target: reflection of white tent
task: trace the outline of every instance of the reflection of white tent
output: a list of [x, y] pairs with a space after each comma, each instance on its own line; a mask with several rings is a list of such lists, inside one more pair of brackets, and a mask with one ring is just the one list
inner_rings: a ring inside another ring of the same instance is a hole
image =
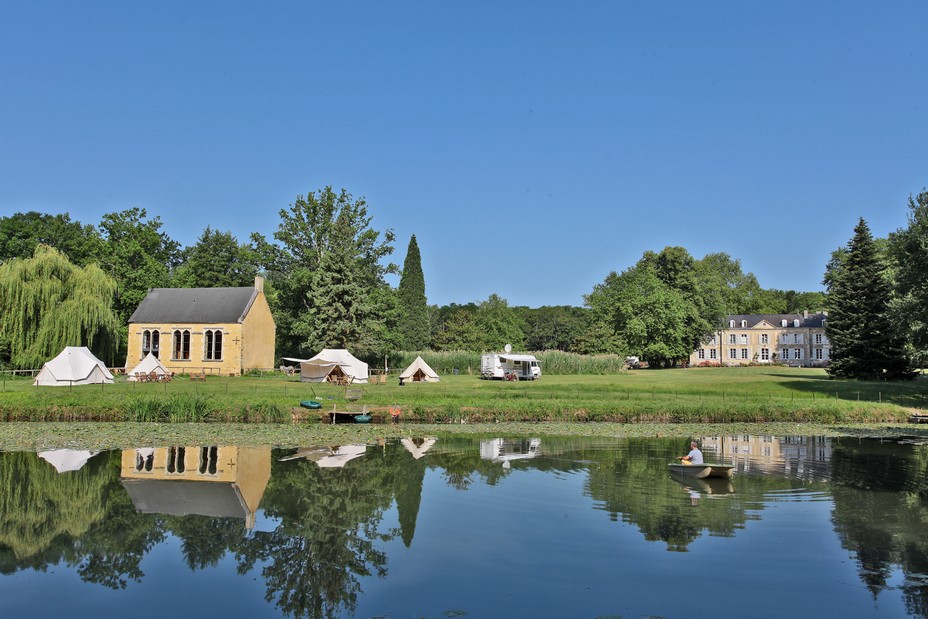
[[158, 376], [163, 376], [170, 373], [160, 360], [151, 353], [148, 353], [137, 366], [127, 373], [128, 376], [127, 381], [136, 381], [136, 374], [149, 374], [154, 371]]
[[283, 461], [303, 458], [313, 461], [322, 468], [341, 468], [349, 461], [364, 455], [366, 449], [366, 445], [346, 445], [335, 447], [315, 447], [298, 450], [295, 454], [281, 459]]
[[285, 360], [300, 362], [301, 368], [301, 382], [324, 382], [330, 377], [337, 378], [346, 377], [353, 383], [367, 383], [369, 377], [368, 364], [361, 361], [345, 349], [323, 349], [320, 353], [307, 360], [292, 358], [285, 358]]
[[412, 454], [415, 459], [421, 459], [426, 453], [436, 442], [436, 438], [414, 439], [403, 438], [400, 443]]
[[51, 464], [60, 473], [75, 471], [83, 467], [89, 459], [98, 453], [89, 451], [65, 449], [54, 450], [41, 452], [37, 455]]
[[419, 355], [400, 375], [400, 380], [418, 382], [437, 382], [440, 380], [438, 375], [432, 369]]
[[44, 386], [46, 385], [61, 386], [108, 383], [113, 383], [113, 377], [104, 364], [85, 347], [66, 347], [57, 357], [45, 363], [43, 367], [34, 380], [34, 385]]

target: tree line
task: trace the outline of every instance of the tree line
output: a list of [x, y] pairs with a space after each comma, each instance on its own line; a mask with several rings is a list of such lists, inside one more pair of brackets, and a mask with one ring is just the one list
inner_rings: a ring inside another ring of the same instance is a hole
[[[498, 350], [508, 343], [521, 350], [558, 350], [583, 354], [635, 354], [655, 366], [671, 366], [685, 358], [732, 314], [791, 313], [829, 308], [840, 317], [834, 328], [836, 346], [843, 347], [838, 330], [842, 309], [829, 298], [840, 299], [842, 268], [855, 250], [850, 246], [836, 250], [825, 270], [824, 284], [828, 293], [766, 289], [729, 254], [715, 253], [696, 259], [682, 246], [646, 252], [636, 264], [620, 273], [612, 272], [585, 297], [582, 306], [515, 307], [495, 293], [480, 302], [429, 306], [416, 235], [410, 238], [402, 268], [391, 261], [397, 237], [392, 229], [377, 230], [365, 199], [327, 187], [298, 197], [279, 213], [279, 223], [271, 239], [255, 232], [244, 242], [230, 233], [207, 227], [192, 246], [183, 247], [162, 230], [162, 220], [140, 208], [105, 214], [96, 226], [72, 220], [68, 214], [18, 213], [0, 219], [0, 365], [9, 368], [36, 368], [66, 345], [85, 344], [111, 365], [125, 360], [129, 318], [151, 287], [250, 287], [256, 275], [266, 276], [265, 291], [277, 325], [277, 350], [284, 355], [310, 355], [325, 347], [345, 347], [372, 361], [394, 351], [431, 350]], [[878, 279], [886, 283], [886, 316], [912, 316], [900, 337], [907, 356], [913, 357], [928, 344], [921, 264], [925, 265], [928, 199], [925, 192], [910, 200], [910, 227], [875, 242]], [[400, 275], [399, 286], [393, 288], [386, 276]]]

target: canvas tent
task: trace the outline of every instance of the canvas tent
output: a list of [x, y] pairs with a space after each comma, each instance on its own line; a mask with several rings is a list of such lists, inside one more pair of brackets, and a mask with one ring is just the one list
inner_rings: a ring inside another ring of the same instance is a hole
[[108, 383], [113, 383], [113, 376], [102, 362], [92, 354], [87, 347], [66, 347], [59, 355], [45, 364], [34, 380], [34, 386], [63, 386]]
[[368, 364], [361, 361], [355, 357], [346, 349], [323, 349], [320, 353], [309, 359], [284, 358], [285, 360], [299, 362], [301, 369], [301, 382], [322, 382], [336, 378], [345, 377], [349, 383], [367, 383], [369, 377]]
[[413, 363], [402, 372], [399, 377], [401, 381], [426, 382], [437, 382], [440, 380], [438, 375], [432, 369], [419, 355], [413, 362]]
[[151, 353], [148, 353], [137, 366], [127, 373], [127, 381], [136, 381], [136, 374], [149, 374], [154, 371], [158, 376], [163, 376], [170, 373], [160, 360]]

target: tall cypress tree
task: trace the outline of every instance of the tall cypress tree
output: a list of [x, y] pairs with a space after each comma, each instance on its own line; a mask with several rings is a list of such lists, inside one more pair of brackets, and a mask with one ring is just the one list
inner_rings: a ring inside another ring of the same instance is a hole
[[847, 252], [835, 275], [829, 293], [829, 314], [826, 324], [826, 331], [831, 343], [831, 361], [828, 371], [832, 376], [872, 380], [895, 380], [914, 377], [904, 346], [902, 331], [891, 321], [888, 310], [890, 298], [890, 284], [884, 273], [871, 233], [865, 221], [861, 218], [848, 245]]
[[428, 348], [430, 343], [430, 330], [424, 278], [422, 270], [420, 253], [415, 235], [412, 235], [409, 244], [398, 289], [398, 297], [400, 314], [398, 324], [398, 329], [403, 346], [407, 350], [422, 350]]

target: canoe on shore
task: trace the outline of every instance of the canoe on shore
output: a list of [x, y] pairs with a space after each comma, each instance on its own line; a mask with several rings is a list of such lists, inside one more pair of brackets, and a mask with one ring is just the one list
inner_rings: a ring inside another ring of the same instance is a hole
[[677, 474], [701, 479], [711, 477], [728, 478], [732, 477], [734, 470], [734, 465], [719, 464], [715, 463], [693, 464], [670, 463], [669, 465], [670, 471]]

